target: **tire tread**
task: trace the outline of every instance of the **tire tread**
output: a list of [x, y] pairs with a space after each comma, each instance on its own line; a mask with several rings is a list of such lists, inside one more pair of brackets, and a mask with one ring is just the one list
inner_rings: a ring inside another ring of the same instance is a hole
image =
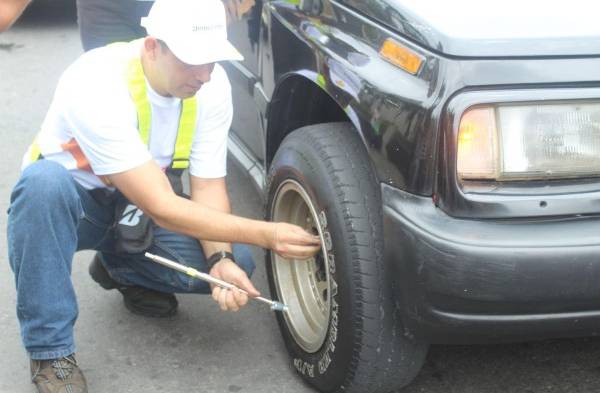
[[[352, 258], [354, 277], [352, 284], [355, 295], [353, 307], [355, 311], [353, 325], [355, 329], [352, 357], [346, 379], [337, 391], [351, 393], [386, 393], [404, 386], [413, 379], [423, 362], [427, 347], [404, 336], [400, 316], [388, 294], [384, 272], [383, 251], [382, 206], [379, 185], [364, 145], [355, 130], [346, 123], [331, 123], [303, 127], [286, 136], [281, 149], [292, 150], [297, 154], [304, 156], [304, 150], [314, 152], [326, 168], [343, 210], [341, 216], [349, 239], [348, 244]], [[309, 164], [310, 158], [304, 157]]]

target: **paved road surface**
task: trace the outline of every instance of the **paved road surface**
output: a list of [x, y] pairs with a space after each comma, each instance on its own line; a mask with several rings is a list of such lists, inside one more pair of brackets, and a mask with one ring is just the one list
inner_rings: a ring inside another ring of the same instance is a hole
[[[180, 313], [170, 320], [149, 320], [129, 314], [124, 308], [119, 293], [102, 291], [88, 276], [86, 269], [92, 253], [83, 251], [75, 257], [73, 276], [79, 300], [80, 316], [76, 328], [79, 360], [86, 375], [92, 392], [140, 393], [179, 392], [262, 392], [305, 393], [313, 392], [292, 372], [272, 314], [260, 304], [252, 304], [238, 314], [222, 314], [210, 298], [198, 296], [180, 296]], [[14, 309], [14, 286], [6, 255], [5, 227], [9, 193], [16, 179], [21, 156], [41, 123], [60, 73], [81, 51], [71, 3], [45, 1], [37, 4], [11, 31], [0, 35], [0, 210], [0, 326], [2, 332], [0, 358], [0, 393], [18, 393], [33, 392], [29, 382], [27, 358], [21, 347]], [[465, 347], [436, 346], [432, 348], [425, 367], [415, 382], [401, 393], [485, 393], [600, 392], [600, 339], [577, 339], [513, 345]], [[235, 166], [231, 165], [229, 184], [235, 212], [257, 218], [261, 208], [260, 198]], [[253, 281], [266, 292], [264, 267], [260, 263]], [[256, 260], [261, 261], [262, 251], [255, 250]]]

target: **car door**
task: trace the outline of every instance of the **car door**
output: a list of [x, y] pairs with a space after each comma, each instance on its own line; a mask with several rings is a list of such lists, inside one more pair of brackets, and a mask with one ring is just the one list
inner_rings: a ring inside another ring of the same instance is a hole
[[264, 141], [260, 113], [254, 98], [255, 86], [260, 74], [259, 53], [259, 42], [260, 22], [263, 0], [223, 0], [228, 16], [228, 36], [233, 45], [243, 54], [244, 60], [240, 62], [227, 62], [224, 66], [227, 71], [233, 90], [234, 117], [232, 127], [230, 149], [235, 157], [240, 162], [240, 150], [253, 161], [252, 165], [257, 164], [261, 165], [265, 155]]

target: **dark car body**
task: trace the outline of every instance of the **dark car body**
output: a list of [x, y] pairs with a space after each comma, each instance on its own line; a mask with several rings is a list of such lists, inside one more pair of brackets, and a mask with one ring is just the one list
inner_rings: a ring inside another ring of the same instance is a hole
[[[534, 10], [526, 5], [514, 12], [510, 26], [498, 14], [511, 7], [461, 1], [443, 5], [429, 1], [367, 0], [257, 1], [233, 17], [229, 29], [230, 39], [246, 57], [243, 62], [225, 65], [233, 86], [236, 115], [229, 149], [262, 190], [271, 159], [286, 134], [302, 126], [333, 121], [350, 121], [366, 146], [382, 190], [385, 260], [394, 273], [396, 304], [409, 331], [432, 343], [464, 343], [523, 340], [596, 334], [600, 332], [600, 179], [596, 177], [525, 181], [459, 182], [456, 169], [456, 132], [462, 114], [467, 108], [488, 103], [591, 101], [600, 99], [600, 30], [583, 5], [568, 12], [561, 10]], [[424, 63], [415, 75], [402, 70], [379, 56], [384, 39], [391, 38], [420, 56]]]

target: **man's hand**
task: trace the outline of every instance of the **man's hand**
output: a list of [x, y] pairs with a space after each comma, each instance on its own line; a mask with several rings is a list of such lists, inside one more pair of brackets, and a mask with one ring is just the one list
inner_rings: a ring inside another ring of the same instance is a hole
[[300, 227], [292, 224], [284, 223], [273, 223], [273, 230], [269, 248], [284, 258], [306, 259], [315, 255], [321, 248], [320, 238], [307, 232]]
[[[244, 271], [232, 261], [227, 259], [223, 259], [213, 266], [209, 274], [214, 277], [232, 284], [248, 292], [249, 295], [253, 297], [260, 296], [260, 294], [253, 285]], [[233, 311], [235, 312], [248, 303], [248, 296], [234, 289], [232, 290], [222, 288], [217, 286], [213, 286], [212, 291], [212, 297], [219, 305], [223, 311]]]

